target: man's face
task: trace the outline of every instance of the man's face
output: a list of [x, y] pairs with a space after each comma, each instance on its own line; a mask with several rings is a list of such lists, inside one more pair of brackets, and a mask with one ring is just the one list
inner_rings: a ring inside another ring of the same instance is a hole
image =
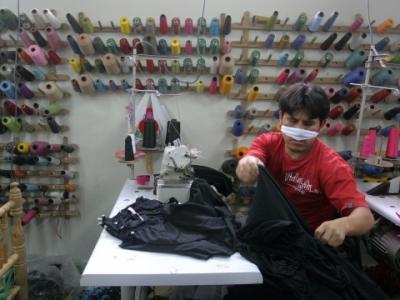
[[[292, 116], [287, 113], [281, 114], [280, 118], [281, 124], [290, 127], [300, 128], [302, 129], [319, 132], [325, 122], [321, 122], [319, 118], [310, 119], [306, 113], [300, 111], [293, 114]], [[304, 140], [298, 141], [294, 139], [283, 134], [284, 141], [286, 146], [290, 153], [299, 154], [306, 154], [311, 148], [315, 139], [315, 138]]]

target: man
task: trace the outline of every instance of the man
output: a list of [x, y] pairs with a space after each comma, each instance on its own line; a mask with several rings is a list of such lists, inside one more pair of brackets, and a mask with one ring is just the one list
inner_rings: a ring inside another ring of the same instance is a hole
[[323, 89], [317, 86], [302, 84], [291, 85], [282, 95], [279, 100], [281, 131], [262, 134], [254, 140], [248, 154], [239, 161], [236, 173], [239, 179], [245, 183], [254, 183], [258, 175], [258, 164], [266, 167], [298, 210], [313, 231], [316, 238], [323, 243], [336, 247], [342, 244], [346, 236], [354, 236], [364, 234], [370, 230], [374, 223], [374, 218], [365, 201], [365, 195], [358, 191], [351, 167], [331, 148], [322, 142], [317, 136], [325, 124], [329, 111], [329, 101]]

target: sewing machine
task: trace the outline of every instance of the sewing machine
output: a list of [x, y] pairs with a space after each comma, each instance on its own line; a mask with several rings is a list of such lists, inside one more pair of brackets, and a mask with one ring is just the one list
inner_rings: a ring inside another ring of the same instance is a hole
[[169, 146], [165, 147], [161, 165], [160, 174], [159, 178], [157, 180], [157, 197], [160, 202], [169, 202], [172, 197], [180, 203], [184, 203], [188, 201], [190, 193], [190, 188], [194, 178], [194, 172], [192, 166], [192, 161], [198, 157], [198, 151], [194, 148], [189, 150], [187, 146], [183, 145], [177, 146]]

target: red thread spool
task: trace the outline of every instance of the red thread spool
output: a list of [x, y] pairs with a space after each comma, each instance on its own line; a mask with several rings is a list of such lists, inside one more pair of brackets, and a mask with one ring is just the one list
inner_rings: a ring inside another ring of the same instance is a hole
[[339, 123], [336, 124], [332, 125], [331, 125], [327, 132], [327, 135], [330, 136], [334, 136], [340, 133], [340, 132], [343, 128], [343, 125]]
[[192, 35], [194, 30], [193, 29], [193, 22], [191, 18], [186, 18], [185, 21], [184, 29], [186, 34], [188, 35]]
[[164, 74], [166, 73], [167, 64], [166, 60], [158, 60], [158, 68], [161, 73]]
[[4, 106], [8, 113], [12, 116], [18, 116], [22, 114], [22, 110], [13, 102], [9, 100], [5, 100], [4, 105]]
[[138, 73], [142, 73], [144, 69], [142, 65], [140, 60], [137, 60], [136, 63], [136, 70]]
[[144, 51], [143, 46], [139, 38], [134, 38], [132, 41], [132, 46], [135, 50], [136, 48], [136, 54], [143, 54]]
[[344, 99], [345, 101], [349, 103], [353, 101], [357, 98], [361, 96], [362, 94], [362, 89], [358, 87], [352, 87], [349, 92]]
[[344, 110], [343, 106], [339, 105], [335, 107], [329, 112], [329, 117], [332, 119], [337, 119], [342, 114]]
[[25, 104], [22, 104], [21, 107], [22, 111], [27, 115], [33, 115], [35, 113], [35, 109]]
[[218, 81], [217, 77], [213, 77], [208, 88], [209, 93], [211, 94], [215, 94], [217, 91], [218, 85]]
[[140, 90], [144, 90], [145, 89], [140, 79], [136, 78], [135, 83], [135, 88]]
[[152, 59], [147, 59], [146, 62], [146, 68], [148, 73], [155, 73], [156, 69], [154, 63]]
[[61, 63], [62, 60], [61, 59], [58, 54], [57, 54], [55, 50], [49, 50], [48, 52], [48, 56], [50, 61], [53, 65], [57, 65]]
[[33, 60], [32, 59], [29, 55], [24, 49], [20, 48], [18, 48], [17, 51], [22, 61], [23, 60], [26, 64], [31, 65], [33, 64]]
[[319, 73], [319, 69], [317, 68], [313, 70], [312, 70], [309, 75], [305, 78], [304, 82], [306, 83], [314, 81], [316, 77], [317, 77]]
[[356, 128], [355, 125], [351, 124], [346, 125], [341, 131], [341, 134], [347, 136], [351, 134], [351, 133], [355, 131]]
[[277, 78], [276, 80], [276, 84], [281, 85], [283, 85], [286, 81], [289, 75], [290, 71], [290, 69], [286, 69], [284, 70], [283, 70]]
[[389, 89], [382, 89], [371, 96], [370, 99], [371, 102], [376, 103], [380, 102], [384, 100], [391, 94], [391, 90]]
[[179, 34], [180, 32], [180, 19], [178, 17], [174, 17], [171, 22], [172, 23], [171, 28], [172, 26], [172, 30], [174, 34]]
[[132, 48], [129, 43], [127, 39], [125, 38], [121, 38], [119, 42], [120, 46], [120, 50], [125, 54], [132, 54]]
[[160, 23], [159, 28], [160, 26], [159, 30], [161, 34], [166, 34], [168, 31], [168, 24], [166, 16], [163, 14], [161, 15], [160, 16]]
[[49, 147], [49, 151], [55, 153], [61, 152], [62, 150], [62, 145], [60, 144], [51, 144], [47, 147]]

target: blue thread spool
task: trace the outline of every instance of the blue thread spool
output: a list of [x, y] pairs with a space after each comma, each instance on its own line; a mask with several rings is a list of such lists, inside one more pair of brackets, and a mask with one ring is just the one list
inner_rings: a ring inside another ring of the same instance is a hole
[[390, 69], [388, 69], [384, 68], [375, 73], [371, 78], [371, 82], [373, 85], [384, 86], [391, 82], [393, 79], [393, 71]]
[[18, 98], [18, 94], [16, 89], [14, 85], [11, 81], [5, 80], [0, 83], [0, 90], [8, 97], [13, 99], [17, 99]]
[[219, 19], [217, 18], [213, 18], [211, 21], [209, 31], [210, 35], [214, 36], [218, 36], [220, 32], [219, 23]]
[[345, 151], [341, 151], [337, 153], [346, 161], [350, 160], [352, 157], [352, 152], [349, 150], [343, 150]]
[[308, 30], [311, 32], [316, 32], [324, 16], [324, 13], [322, 11], [318, 11], [320, 12], [317, 12], [310, 23], [308, 27]]
[[25, 192], [35, 192], [39, 191], [39, 186], [36, 184], [28, 183], [24, 183], [22, 184], [21, 185], [21, 189]]
[[296, 50], [299, 50], [301, 48], [305, 41], [306, 37], [304, 34], [299, 34], [294, 40], [291, 44], [291, 47]]
[[160, 93], [166, 93], [168, 89], [168, 87], [167, 82], [165, 78], [162, 78], [158, 79], [158, 84], [157, 88]]
[[40, 68], [36, 66], [32, 66], [31, 68], [31, 72], [34, 74], [35, 78], [41, 81], [42, 81], [46, 80], [47, 76], [46, 75]]
[[32, 99], [34, 97], [34, 93], [31, 91], [27, 85], [23, 83], [19, 83], [18, 85], [19, 93], [23, 95], [26, 99]]
[[67, 36], [67, 40], [71, 48], [75, 54], [80, 55], [81, 55], [81, 52], [79, 46], [73, 36], [69, 35]]
[[375, 49], [378, 51], [383, 51], [390, 42], [390, 38], [389, 37], [385, 37], [379, 41], [375, 44]]
[[125, 92], [126, 91], [132, 88], [132, 87], [126, 80], [122, 80], [121, 83], [122, 88]]
[[112, 80], [109, 80], [109, 87], [111, 91], [116, 91], [118, 88], [117, 84]]
[[365, 70], [361, 68], [358, 68], [346, 74], [343, 79], [343, 84], [346, 86], [351, 86], [351, 83], [360, 83], [364, 81], [365, 77]]
[[352, 52], [352, 53], [345, 61], [345, 67], [351, 70], [352, 70], [363, 65], [365, 60], [367, 59], [366, 52], [362, 49], [356, 49], [356, 50]]
[[243, 116], [243, 107], [241, 105], [237, 105], [234, 109], [232, 113], [232, 117], [236, 119], [241, 119]]
[[374, 165], [364, 164], [362, 166], [362, 171], [365, 175], [370, 176], [378, 176], [383, 173], [383, 168]]
[[233, 124], [232, 130], [232, 134], [237, 137], [241, 136], [243, 134], [244, 130], [244, 122], [243, 124], [242, 120], [235, 120]]
[[35, 165], [48, 166], [49, 164], [49, 159], [48, 161], [47, 157], [41, 156], [36, 156], [34, 157]]
[[394, 127], [394, 125], [389, 125], [391, 126], [388, 126], [384, 128], [379, 131], [379, 134], [384, 137], [388, 137], [389, 135], [390, 129]]
[[106, 91], [106, 87], [103, 82], [99, 79], [98, 78], [95, 82], [95, 88], [97, 92], [102, 93]]
[[337, 104], [346, 97], [348, 93], [348, 89], [345, 87], [342, 88], [334, 93], [334, 94], [330, 99], [331, 102], [335, 104]]
[[235, 83], [239, 84], [243, 84], [244, 83], [246, 79], [246, 75], [244, 73], [241, 69], [237, 69], [234, 78], [235, 76]]
[[169, 50], [169, 48], [166, 40], [164, 39], [160, 39], [158, 43], [158, 47], [159, 53], [163, 55], [167, 55]]
[[324, 32], [328, 32], [331, 29], [339, 14], [337, 11], [333, 12], [332, 14], [324, 24], [322, 27], [322, 29]]
[[285, 65], [288, 59], [289, 54], [288, 53], [284, 53], [284, 54], [280, 56], [279, 60], [279, 64], [281, 65]]
[[264, 47], [268, 49], [272, 48], [273, 46], [274, 41], [275, 37], [276, 36], [272, 33], [270, 34], [269, 34], [264, 43]]
[[181, 89], [180, 87], [180, 83], [178, 79], [176, 78], [172, 78], [171, 81], [171, 92], [175, 94], [176, 94], [180, 93]]
[[277, 110], [273, 113], [274, 118], [278, 119], [279, 121], [280, 115], [280, 110], [279, 109]]

